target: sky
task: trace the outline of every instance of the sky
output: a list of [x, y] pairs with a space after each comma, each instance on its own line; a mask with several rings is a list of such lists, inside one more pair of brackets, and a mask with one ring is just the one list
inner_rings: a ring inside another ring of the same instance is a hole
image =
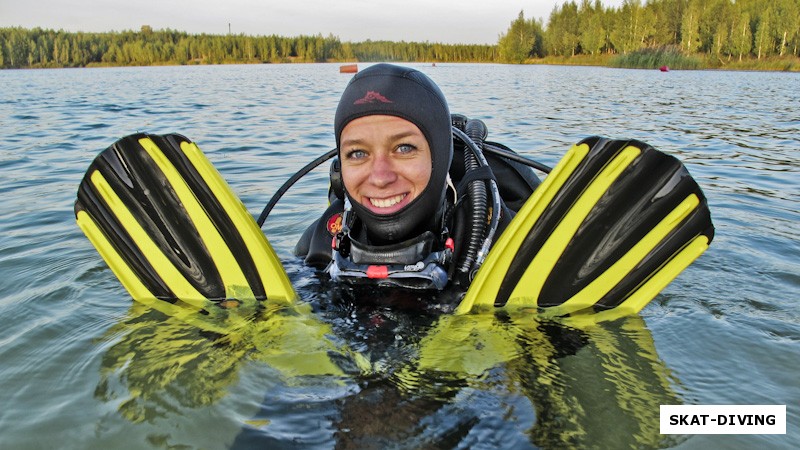
[[[541, 18], [546, 22], [555, 5], [561, 5], [564, 0], [271, 0], [0, 0], [0, 27], [43, 28], [70, 31], [102, 32], [107, 31], [139, 30], [145, 24], [157, 30], [167, 28], [190, 33], [233, 34], [294, 36], [301, 35], [332, 34], [344, 41], [384, 40], [473, 44], [495, 44], [500, 33], [504, 33], [522, 9], [526, 18]], [[605, 6], [619, 6], [623, 0], [601, 0]]]

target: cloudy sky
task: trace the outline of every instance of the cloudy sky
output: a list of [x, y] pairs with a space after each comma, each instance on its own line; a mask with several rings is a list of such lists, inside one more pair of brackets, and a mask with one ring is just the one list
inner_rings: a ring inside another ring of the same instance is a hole
[[[139, 30], [143, 24], [156, 29], [168, 28], [193, 33], [225, 34], [229, 30], [235, 34], [296, 36], [302, 34], [333, 34], [344, 41], [381, 40], [481, 44], [495, 44], [500, 32], [505, 32], [520, 10], [524, 10], [526, 16], [547, 19], [556, 4], [562, 4], [564, 0], [278, 0], [0, 0], [0, 27], [20, 26], [27, 28], [38, 27], [71, 31], [106, 31]], [[601, 0], [605, 6], [619, 6], [623, 0]]]

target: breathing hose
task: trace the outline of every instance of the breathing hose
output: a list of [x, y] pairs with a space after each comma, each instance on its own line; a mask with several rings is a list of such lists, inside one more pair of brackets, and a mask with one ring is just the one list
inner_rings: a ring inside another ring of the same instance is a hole
[[[499, 221], [502, 205], [498, 187], [494, 179], [477, 178], [467, 184], [467, 193], [470, 204], [470, 213], [468, 217], [469, 230], [463, 255], [456, 264], [456, 272], [461, 280], [471, 280], [482, 263], [492, 244], [494, 236], [499, 225]], [[487, 128], [481, 120], [468, 120], [463, 115], [453, 115], [453, 134], [465, 144], [465, 177], [471, 172], [483, 167], [488, 168], [488, 162], [483, 154], [484, 141], [487, 135]], [[490, 196], [492, 204], [490, 210], [489, 203]]]
[[258, 226], [262, 227], [266, 219], [271, 211], [283, 195], [301, 178], [326, 161], [337, 155], [338, 149], [335, 148], [322, 155], [311, 162], [301, 169], [286, 181], [276, 192], [264, 208], [257, 221]]
[[[468, 221], [470, 230], [465, 246], [463, 257], [456, 269], [462, 278], [466, 278], [475, 263], [480, 246], [485, 233], [485, 227], [488, 208], [486, 187], [483, 180], [472, 180], [466, 188], [469, 214]], [[471, 120], [466, 123], [465, 131], [470, 141], [474, 143], [476, 147], [480, 148], [486, 136], [486, 128], [482, 122]], [[479, 168], [480, 166], [474, 152], [470, 149], [464, 152], [465, 175]]]

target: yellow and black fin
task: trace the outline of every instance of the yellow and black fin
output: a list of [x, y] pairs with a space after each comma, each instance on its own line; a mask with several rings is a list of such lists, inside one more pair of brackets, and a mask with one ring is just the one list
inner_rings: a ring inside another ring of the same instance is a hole
[[134, 299], [146, 303], [156, 300], [181, 301], [203, 308], [208, 301], [219, 302], [227, 300], [268, 300], [289, 303], [294, 301], [296, 295], [280, 261], [264, 235], [244, 206], [195, 143], [178, 134], [157, 135], [135, 134], [121, 139], [99, 154], [90, 166], [79, 187], [75, 210], [78, 224]]
[[705, 195], [680, 161], [642, 142], [633, 140], [613, 140], [593, 136], [573, 146], [520, 210], [491, 250], [457, 310], [463, 314], [478, 306], [551, 308], [559, 315], [588, 309], [638, 312], [687, 266], [706, 250], [715, 233]]

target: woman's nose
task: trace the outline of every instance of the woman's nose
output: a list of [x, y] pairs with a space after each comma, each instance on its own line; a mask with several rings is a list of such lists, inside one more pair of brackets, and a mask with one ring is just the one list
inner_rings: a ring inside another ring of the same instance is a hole
[[373, 162], [370, 173], [370, 181], [375, 185], [379, 187], [385, 186], [393, 182], [397, 179], [397, 174], [395, 170], [394, 163], [387, 155], [377, 155]]

